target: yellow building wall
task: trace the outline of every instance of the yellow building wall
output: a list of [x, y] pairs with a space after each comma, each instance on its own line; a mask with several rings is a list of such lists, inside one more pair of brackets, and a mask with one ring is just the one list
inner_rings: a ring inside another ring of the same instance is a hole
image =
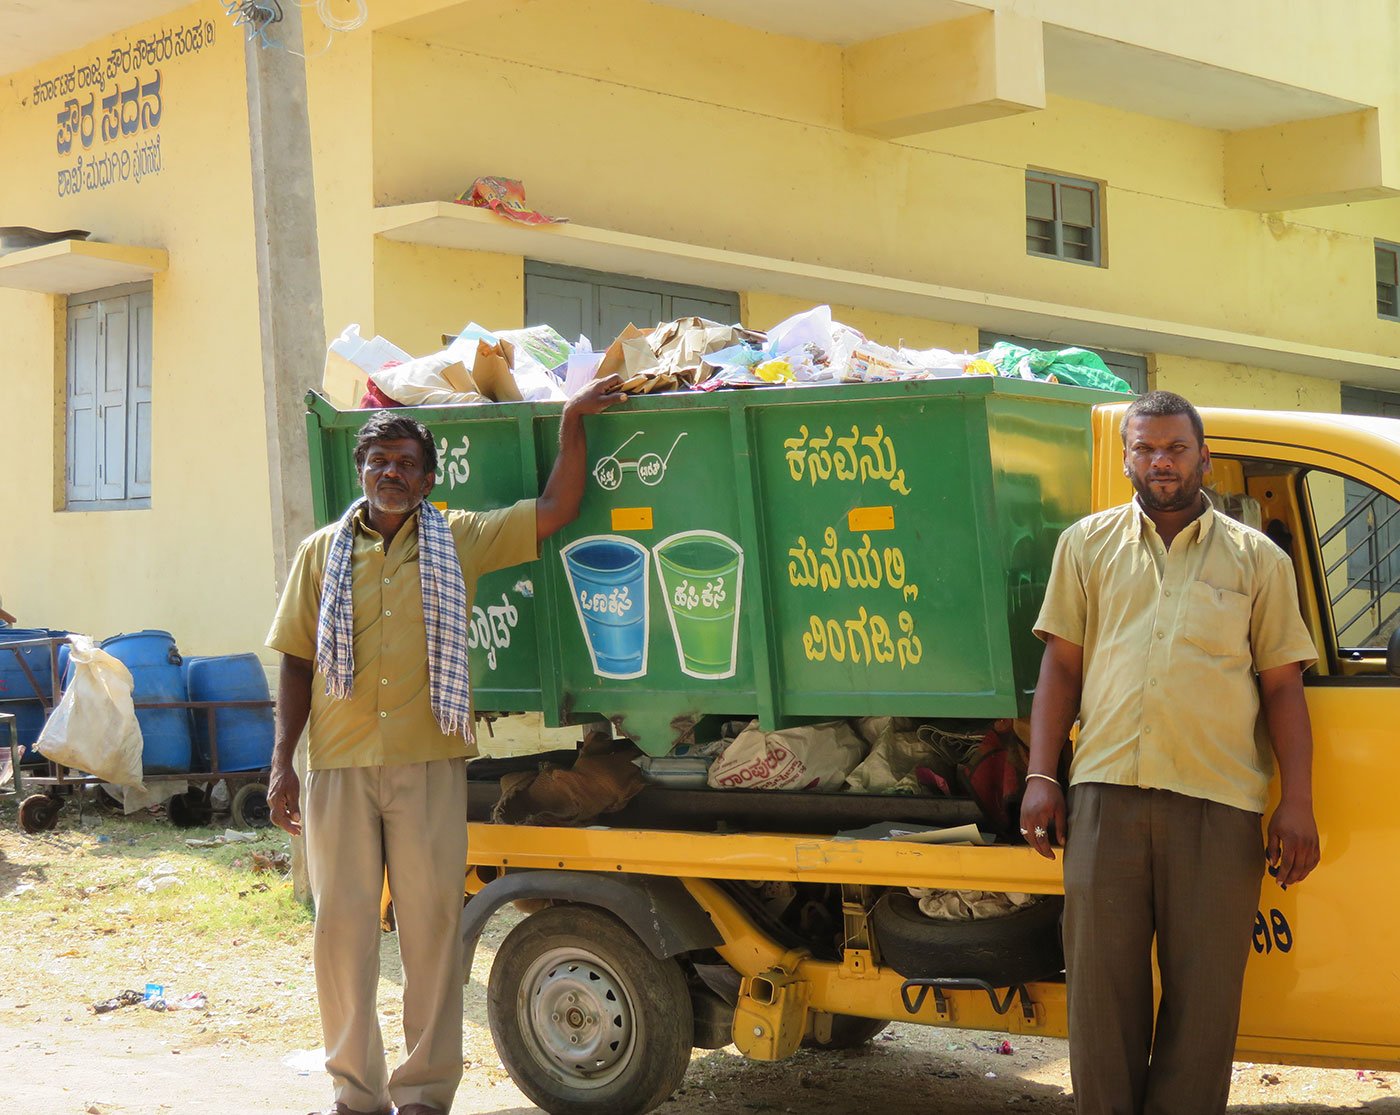
[[454, 333], [473, 320], [489, 329], [514, 329], [524, 325], [524, 278], [522, 257], [421, 246], [376, 238], [374, 244], [375, 323], [377, 331], [415, 356], [441, 350], [443, 334]]
[[[902, 345], [915, 349], [942, 348], [954, 352], [978, 351], [978, 330], [973, 327], [841, 305], [831, 305], [833, 319], [860, 331], [869, 339], [893, 347]], [[741, 295], [741, 320], [746, 327], [765, 331], [793, 315], [811, 308], [809, 301], [763, 292], [746, 292]]]
[[[171, 629], [185, 653], [239, 652], [261, 646], [274, 598], [242, 40], [215, 8], [201, 3], [0, 80], [0, 130], [5, 152], [0, 204], [7, 221], [50, 229], [87, 228], [97, 240], [165, 248], [170, 268], [153, 282], [152, 495], [149, 510], [61, 511], [64, 486], [65, 301], [45, 295], [0, 289], [0, 383], [5, 399], [0, 469], [8, 478], [0, 503], [13, 530], [0, 553], [0, 593], [23, 624], [65, 627], [99, 636], [149, 627]], [[150, 83], [161, 74], [159, 124], [103, 141], [101, 98], [136, 81]], [[78, 135], [69, 154], [56, 150], [56, 114], [70, 95], [84, 103], [95, 95], [90, 147]], [[60, 174], [113, 155], [118, 172], [113, 184], [59, 196]], [[158, 141], [159, 171], [120, 179], [120, 153]], [[95, 62], [106, 87], [76, 86], [78, 68]], [[107, 78], [112, 50], [137, 50]], [[48, 98], [54, 79], [75, 82], [75, 91]]]
[[[1222, 136], [1219, 132], [1052, 96], [1046, 110], [892, 143], [855, 135], [841, 127], [838, 48], [770, 35], [634, 0], [605, 0], [585, 6], [539, 0], [529, 5], [478, 2], [376, 34], [374, 45], [373, 163], [376, 205], [452, 197], [480, 173], [523, 178], [533, 206], [586, 224], [743, 252], [1326, 347], [1400, 356], [1400, 330], [1375, 315], [1371, 236], [1400, 234], [1400, 203], [1379, 202], [1365, 211], [1373, 232], [1322, 227], [1314, 214], [1261, 214], [1225, 208]], [[1105, 181], [1107, 268], [1085, 267], [1027, 256], [1024, 235], [1024, 174], [1028, 165]], [[455, 107], [488, 105], [500, 110], [456, 113]], [[718, 66], [722, 58], [745, 60], [739, 71]], [[628, 42], [625, 62], [611, 44]]]
[[1296, 410], [1323, 413], [1340, 413], [1340, 382], [1260, 368], [1158, 353], [1150, 363], [1151, 388], [1179, 393], [1199, 406], [1253, 409]]

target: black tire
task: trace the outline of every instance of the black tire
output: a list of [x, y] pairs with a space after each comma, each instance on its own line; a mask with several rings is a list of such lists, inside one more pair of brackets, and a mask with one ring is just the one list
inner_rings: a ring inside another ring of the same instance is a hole
[[270, 809], [267, 799], [268, 786], [255, 782], [245, 784], [239, 788], [232, 798], [230, 806], [230, 817], [232, 826], [243, 831], [270, 827]]
[[826, 1041], [820, 1041], [810, 1027], [802, 1042], [802, 1047], [809, 1050], [826, 1051], [847, 1050], [857, 1048], [869, 1042], [887, 1028], [891, 1021], [835, 1013], [831, 1018], [830, 1035]]
[[21, 828], [26, 834], [36, 834], [54, 829], [57, 825], [58, 813], [62, 803], [46, 794], [35, 794], [26, 798], [19, 807], [18, 817]]
[[907, 979], [958, 978], [980, 979], [998, 988], [1059, 976], [1064, 966], [1059, 925], [1064, 898], [1051, 895], [1003, 917], [958, 921], [929, 918], [920, 912], [916, 900], [903, 891], [891, 891], [877, 903], [871, 915], [873, 929], [884, 964]]
[[180, 828], [191, 828], [207, 825], [212, 817], [212, 808], [206, 799], [203, 790], [192, 788], [185, 793], [176, 795], [169, 799], [166, 805], [167, 817], [174, 826]]
[[693, 1018], [687, 985], [679, 963], [656, 958], [627, 927], [610, 914], [587, 906], [553, 906], [529, 916], [506, 936], [493, 962], [488, 988], [488, 1019], [496, 1048], [512, 1080], [536, 1105], [552, 1115], [644, 1115], [666, 1100], [678, 1086], [689, 1064], [693, 1038]]

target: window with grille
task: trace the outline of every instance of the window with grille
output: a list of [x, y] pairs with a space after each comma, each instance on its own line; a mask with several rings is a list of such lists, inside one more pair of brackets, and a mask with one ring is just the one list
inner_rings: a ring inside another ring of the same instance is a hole
[[1102, 209], [1099, 183], [1029, 170], [1026, 175], [1026, 228], [1027, 254], [1101, 266]]
[[[1354, 480], [1348, 478], [1344, 484], [1346, 564], [1350, 587], [1363, 588], [1374, 595], [1400, 593], [1400, 504]], [[1344, 384], [1341, 390], [1341, 413], [1373, 417], [1400, 418], [1400, 394]]]
[[1400, 245], [1377, 240], [1374, 248], [1376, 279], [1377, 315], [1382, 318], [1400, 321]]

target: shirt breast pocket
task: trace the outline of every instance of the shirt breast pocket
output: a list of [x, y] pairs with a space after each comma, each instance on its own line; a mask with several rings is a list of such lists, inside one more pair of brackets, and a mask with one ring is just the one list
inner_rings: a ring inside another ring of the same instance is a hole
[[1183, 638], [1212, 657], [1241, 657], [1249, 654], [1249, 632], [1251, 612], [1251, 601], [1248, 595], [1210, 585], [1202, 581], [1195, 581], [1190, 587], [1183, 629]]

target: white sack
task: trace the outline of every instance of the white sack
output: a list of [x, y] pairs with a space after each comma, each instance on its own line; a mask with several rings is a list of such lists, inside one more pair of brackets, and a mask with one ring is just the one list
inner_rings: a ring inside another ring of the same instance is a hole
[[707, 784], [714, 788], [747, 789], [789, 789], [815, 791], [840, 790], [847, 775], [864, 758], [865, 744], [845, 721], [786, 729], [767, 733], [759, 729], [756, 720], [735, 738], [710, 767]]
[[110, 654], [96, 647], [91, 638], [73, 633], [70, 637], [73, 679], [42, 730], [35, 746], [42, 755], [67, 767], [94, 775], [103, 782], [145, 789], [142, 780], [142, 737], [133, 706], [133, 678], [127, 667]]

